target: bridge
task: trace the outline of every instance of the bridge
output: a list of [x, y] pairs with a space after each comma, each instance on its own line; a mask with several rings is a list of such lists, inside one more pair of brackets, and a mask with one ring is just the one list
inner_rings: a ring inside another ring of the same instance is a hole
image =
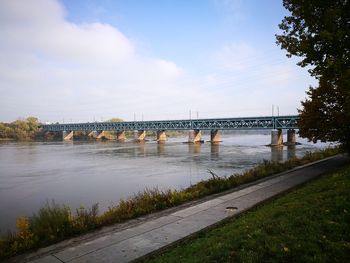
[[65, 124], [54, 124], [42, 125], [41, 128], [48, 133], [53, 132], [62, 132], [64, 141], [73, 139], [74, 131], [89, 131], [89, 135], [98, 139], [102, 138], [105, 131], [116, 131], [118, 141], [126, 140], [125, 131], [134, 131], [134, 139], [138, 141], [145, 141], [146, 131], [150, 130], [157, 131], [157, 138], [158, 142], [162, 142], [166, 141], [165, 130], [189, 130], [189, 142], [194, 143], [201, 142], [201, 130], [211, 130], [211, 143], [218, 143], [220, 140], [219, 130], [258, 130], [267, 129], [271, 130], [271, 145], [279, 145], [283, 143], [282, 134], [282, 130], [287, 130], [287, 143], [291, 144], [295, 143], [295, 133], [294, 129], [298, 129], [298, 124], [299, 116], [295, 115], [289, 116], [279, 116], [257, 117], [233, 118], [199, 119], [151, 121], [116, 122], [73, 123]]

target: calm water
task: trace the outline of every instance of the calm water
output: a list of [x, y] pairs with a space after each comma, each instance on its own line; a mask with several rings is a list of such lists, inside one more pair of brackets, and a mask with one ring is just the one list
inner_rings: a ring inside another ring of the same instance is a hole
[[[229, 175], [242, 171], [251, 167], [265, 159], [270, 160], [284, 160], [293, 156], [302, 156], [305, 152], [327, 146], [323, 144], [313, 144], [301, 139], [297, 140], [303, 144], [291, 148], [285, 147], [273, 150], [269, 147], [263, 146], [270, 142], [270, 134], [231, 134], [222, 135], [223, 142], [219, 145], [212, 145], [207, 142], [201, 145], [184, 144], [187, 138], [171, 138], [164, 144], [158, 144], [152, 140], [142, 144], [138, 144], [131, 142], [120, 143], [112, 142], [46, 142], [24, 143], [0, 143], [0, 227], [2, 231], [14, 228], [15, 218], [21, 215], [31, 215], [47, 202], [54, 199], [58, 203], [63, 203], [75, 208], [83, 205], [88, 207], [95, 203], [99, 203], [100, 211], [106, 210], [108, 206], [143, 189], [157, 187], [161, 189], [166, 188], [180, 189], [210, 177], [208, 169], [221, 176]], [[209, 140], [209, 136], [204, 136], [204, 140]]]

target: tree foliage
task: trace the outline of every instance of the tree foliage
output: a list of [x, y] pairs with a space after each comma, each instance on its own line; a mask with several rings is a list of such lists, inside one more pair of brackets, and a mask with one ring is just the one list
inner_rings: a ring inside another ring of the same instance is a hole
[[29, 117], [25, 119], [19, 119], [11, 123], [0, 123], [0, 139], [11, 139], [23, 141], [32, 140], [36, 138], [39, 134], [40, 132], [38, 126], [39, 128], [39, 123], [37, 118], [35, 117]]
[[123, 119], [114, 117], [115, 118], [110, 119], [109, 122], [123, 122], [124, 120]]
[[349, 152], [350, 148], [350, 5], [348, 0], [284, 0], [283, 5], [289, 11], [291, 15], [284, 18], [279, 26], [283, 34], [275, 36], [279, 45], [288, 52], [287, 57], [298, 56], [303, 59], [297, 64], [302, 67], [309, 67], [310, 74], [319, 80], [319, 87], [311, 87], [307, 93], [308, 98], [302, 102], [303, 109], [299, 110], [300, 116], [300, 122], [299, 124], [301, 136], [306, 137], [314, 142], [318, 140], [325, 141], [339, 141]]

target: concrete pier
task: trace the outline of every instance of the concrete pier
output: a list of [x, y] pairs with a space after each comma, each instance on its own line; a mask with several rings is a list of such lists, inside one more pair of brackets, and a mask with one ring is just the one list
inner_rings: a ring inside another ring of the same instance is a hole
[[294, 129], [290, 129], [288, 130], [287, 131], [287, 145], [295, 145], [296, 143], [296, 133]]
[[104, 131], [92, 131], [87, 135], [90, 137], [97, 139], [102, 139], [104, 136]]
[[105, 136], [104, 131], [97, 131], [97, 135], [96, 133], [97, 136], [94, 138], [98, 139], [101, 139]]
[[66, 141], [73, 140], [74, 132], [72, 131], [63, 131], [62, 133], [62, 137], [64, 141]]
[[135, 141], [140, 142], [145, 141], [146, 133], [146, 131], [144, 130], [136, 130], [138, 131], [134, 131], [134, 139]]
[[165, 130], [160, 130], [158, 131], [157, 132], [157, 139], [158, 143], [163, 143], [167, 140], [167, 136], [166, 135]]
[[219, 130], [211, 130], [211, 134], [210, 132], [211, 138], [211, 143], [215, 143], [213, 144], [221, 142], [220, 137], [220, 135]]
[[271, 146], [278, 146], [283, 144], [283, 142], [282, 129], [275, 129], [271, 131]]
[[189, 130], [189, 135], [188, 142], [191, 143], [200, 143], [201, 141], [201, 131], [199, 130], [191, 130], [190, 132]]
[[125, 131], [123, 130], [121, 131], [117, 131], [116, 133], [117, 141], [118, 141], [122, 142], [126, 140], [126, 138]]

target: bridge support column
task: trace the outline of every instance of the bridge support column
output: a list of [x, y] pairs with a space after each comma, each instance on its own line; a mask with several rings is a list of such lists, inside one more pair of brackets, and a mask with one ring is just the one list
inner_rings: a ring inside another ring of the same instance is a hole
[[221, 142], [220, 137], [220, 135], [219, 130], [211, 130], [211, 143], [213, 143], [213, 144]]
[[190, 132], [189, 130], [189, 135], [188, 142], [191, 143], [200, 143], [201, 141], [201, 131], [199, 130], [191, 130]]
[[118, 131], [116, 132], [117, 140], [118, 141], [125, 141], [126, 139], [125, 131], [124, 130], [122, 131]]
[[104, 131], [93, 131], [89, 133], [88, 136], [91, 137], [95, 138], [96, 139], [101, 139], [103, 138], [105, 134], [104, 135]]
[[138, 142], [145, 141], [146, 133], [146, 131], [144, 130], [137, 130], [139, 131], [134, 131], [134, 140]]
[[158, 143], [165, 143], [166, 139], [167, 141], [167, 137], [165, 131], [166, 130], [161, 130], [157, 131], [157, 139]]
[[296, 143], [296, 133], [294, 129], [290, 129], [288, 130], [287, 131], [287, 145], [295, 145]]
[[271, 146], [278, 146], [283, 144], [283, 142], [282, 129], [275, 129], [271, 131]]
[[62, 133], [62, 137], [64, 141], [74, 140], [73, 139], [74, 132], [72, 131], [63, 131]]
[[98, 139], [101, 139], [105, 136], [104, 131], [97, 131], [97, 136], [94, 138]]

